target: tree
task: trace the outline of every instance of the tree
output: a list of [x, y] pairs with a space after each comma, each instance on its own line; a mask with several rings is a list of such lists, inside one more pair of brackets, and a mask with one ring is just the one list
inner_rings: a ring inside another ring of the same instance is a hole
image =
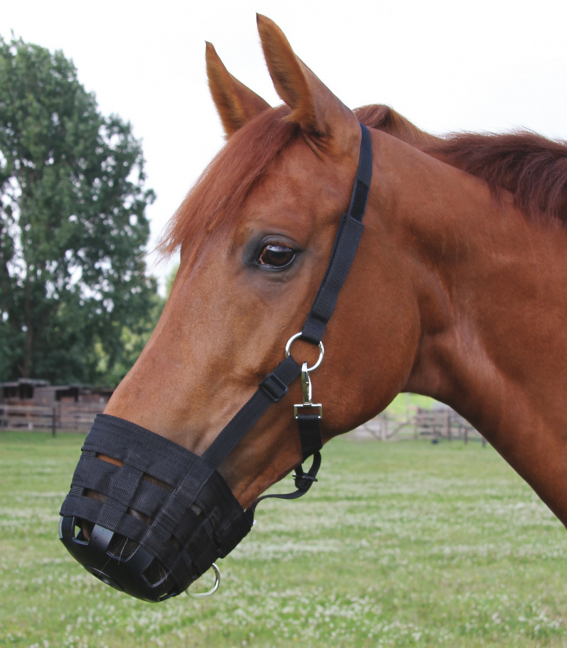
[[136, 361], [149, 339], [157, 323], [165, 305], [166, 300], [156, 291], [151, 298], [149, 310], [144, 315], [141, 321], [138, 321], [136, 327], [123, 326], [120, 334], [119, 347], [116, 353], [112, 354], [99, 342], [95, 343], [96, 365], [96, 373], [100, 376], [105, 385], [115, 386], [119, 383]]
[[106, 118], [99, 113], [95, 97], [80, 85], [74, 64], [59, 53], [17, 40], [8, 43], [0, 38], [0, 381], [20, 377], [39, 377], [59, 382], [100, 382], [104, 377], [99, 358], [104, 354], [107, 374], [122, 360], [123, 330], [126, 326], [134, 335], [144, 334], [150, 324], [147, 314], [155, 304], [156, 281], [146, 276], [143, 253], [150, 231], [144, 208], [155, 198], [153, 192], [144, 188], [144, 162], [140, 142], [133, 137], [131, 125], [115, 115]]

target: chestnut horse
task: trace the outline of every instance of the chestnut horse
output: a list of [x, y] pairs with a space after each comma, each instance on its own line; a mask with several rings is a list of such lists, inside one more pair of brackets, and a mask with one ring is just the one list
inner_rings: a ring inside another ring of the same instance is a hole
[[[399, 392], [410, 391], [440, 399], [471, 422], [563, 521], [567, 523], [567, 252], [567, 146], [532, 134], [429, 136], [386, 107], [373, 105], [351, 112], [295, 55], [282, 31], [269, 19], [258, 16], [258, 27], [269, 72], [284, 105], [275, 109], [228, 73], [210, 44], [206, 45], [209, 85], [228, 140], [179, 209], [171, 223], [163, 246], [167, 253], [180, 248], [180, 268], [162, 317], [140, 358], [116, 390], [105, 412], [141, 425], [200, 455], [256, 389], [260, 381], [282, 360], [287, 339], [301, 329], [325, 270], [341, 214], [347, 210], [358, 162], [361, 135], [359, 120], [370, 128], [373, 156], [373, 176], [360, 246], [324, 337], [326, 356], [320, 368], [312, 374], [314, 396], [325, 408], [322, 430], [325, 442], [377, 415]], [[298, 380], [287, 395], [258, 421], [219, 469], [244, 508], [302, 460], [292, 404], [302, 401]], [[319, 351], [301, 341], [292, 350], [296, 361], [313, 363]]]

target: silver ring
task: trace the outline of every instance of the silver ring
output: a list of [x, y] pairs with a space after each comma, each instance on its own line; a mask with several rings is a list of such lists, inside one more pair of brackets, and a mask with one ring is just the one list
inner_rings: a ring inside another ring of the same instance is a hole
[[[311, 367], [307, 367], [307, 372], [313, 371], [319, 367], [323, 359], [324, 355], [324, 347], [322, 342], [318, 343], [320, 353], [319, 357], [315, 364]], [[288, 341], [285, 348], [286, 358], [290, 356], [290, 351], [293, 341], [301, 337], [303, 332], [300, 332], [293, 335]]]
[[196, 599], [200, 599], [207, 598], [213, 595], [218, 589], [220, 585], [221, 580], [221, 576], [220, 571], [216, 564], [212, 562], [212, 567], [215, 573], [215, 582], [213, 586], [209, 591], [202, 593], [194, 593], [189, 591], [189, 589], [186, 590], [186, 594], [191, 597]]

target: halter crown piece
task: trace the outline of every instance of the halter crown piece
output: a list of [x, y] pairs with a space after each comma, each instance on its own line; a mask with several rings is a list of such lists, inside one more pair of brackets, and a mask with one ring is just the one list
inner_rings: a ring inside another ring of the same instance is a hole
[[[225, 427], [201, 457], [154, 433], [121, 418], [99, 414], [86, 438], [73, 478], [70, 491], [62, 505], [59, 538], [75, 559], [100, 580], [139, 599], [156, 602], [178, 595], [213, 565], [218, 576], [214, 561], [227, 555], [250, 532], [257, 503], [266, 497], [293, 499], [303, 496], [315, 481], [320, 464], [322, 406], [312, 402], [310, 372], [319, 367], [324, 351], [321, 339], [353, 260], [364, 228], [362, 223], [372, 177], [372, 149], [368, 129], [361, 124], [362, 135], [359, 162], [348, 213], [342, 216], [326, 271], [302, 331], [291, 338], [286, 346], [286, 357], [260, 384], [256, 392]], [[304, 460], [313, 455], [312, 467], [306, 473], [300, 464], [296, 469], [294, 494], [261, 496], [247, 511], [243, 509], [220, 474], [217, 468], [267, 409], [286, 395], [290, 384], [301, 375], [304, 402], [294, 406]], [[291, 355], [291, 345], [297, 337], [320, 347], [320, 357], [314, 366], [298, 365]], [[122, 466], [102, 460], [100, 454], [119, 460]], [[83, 522], [90, 523], [92, 530], [88, 536], [83, 533]], [[102, 496], [95, 500], [89, 495], [93, 492]]]

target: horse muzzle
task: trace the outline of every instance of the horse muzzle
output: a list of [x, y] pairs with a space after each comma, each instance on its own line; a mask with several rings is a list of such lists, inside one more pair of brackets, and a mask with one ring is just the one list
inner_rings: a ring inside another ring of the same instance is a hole
[[[253, 509], [244, 510], [220, 474], [195, 454], [176, 444], [137, 425], [116, 417], [99, 414], [83, 445], [81, 458], [74, 473], [70, 491], [62, 505], [59, 531], [60, 539], [74, 558], [92, 574], [108, 585], [142, 600], [158, 602], [182, 593], [218, 559], [226, 556], [249, 532], [253, 524]], [[104, 460], [101, 455], [118, 460], [122, 466]], [[84, 529], [93, 526], [89, 533]]]

